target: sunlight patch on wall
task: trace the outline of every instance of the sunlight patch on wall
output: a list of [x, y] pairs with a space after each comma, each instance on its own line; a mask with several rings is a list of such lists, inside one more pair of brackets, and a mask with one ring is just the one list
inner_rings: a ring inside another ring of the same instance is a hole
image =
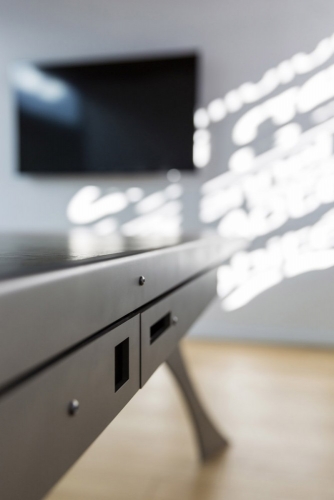
[[281, 236], [275, 236], [266, 241], [266, 247], [248, 252], [240, 252], [234, 255], [229, 264], [220, 267], [218, 274], [218, 294], [223, 300], [222, 304], [225, 311], [233, 311], [245, 305], [260, 294], [279, 283], [284, 279], [294, 277], [311, 271], [327, 269], [334, 266], [334, 209], [330, 209], [314, 226], [307, 226], [295, 231], [290, 231]]
[[129, 204], [126, 194], [119, 191], [101, 197], [101, 190], [96, 186], [86, 186], [78, 191], [69, 202], [67, 209], [67, 216], [70, 222], [74, 224], [88, 224], [96, 221], [108, 215], [118, 213], [125, 209]]
[[[324, 237], [325, 232], [334, 233], [334, 213], [332, 208], [334, 201], [334, 99], [334, 65], [314, 71], [330, 59], [334, 52], [334, 35], [321, 41], [311, 54], [299, 53], [266, 72], [257, 84], [247, 82], [235, 90], [228, 92], [225, 97], [212, 100], [207, 107], [207, 114], [211, 123], [216, 123], [239, 110], [245, 104], [254, 103], [276, 90], [280, 85], [292, 82], [297, 75], [313, 74], [300, 85], [295, 85], [249, 109], [238, 118], [231, 131], [231, 144], [238, 146], [228, 160], [228, 170], [203, 184], [199, 212], [199, 217], [203, 224], [214, 226], [218, 234], [226, 238], [244, 238], [251, 243], [258, 238], [266, 238], [263, 248], [235, 255], [227, 265], [221, 267], [218, 273], [218, 291], [224, 311], [232, 311], [244, 306], [260, 294], [286, 279], [306, 272], [334, 267], [334, 240]], [[272, 145], [264, 151], [257, 152], [259, 141], [263, 141], [263, 135], [259, 132], [264, 124], [271, 124], [272, 136], [264, 138]], [[328, 206], [328, 212], [312, 226], [306, 226], [302, 219]], [[305, 226], [296, 231], [289, 231], [279, 236], [271, 236], [278, 231], [284, 233], [285, 224], [294, 220]], [[304, 130], [298, 118], [307, 114], [310, 125]]]
[[[171, 183], [163, 190], [157, 191], [146, 196], [144, 190], [138, 187], [132, 187], [122, 192], [117, 190], [102, 196], [102, 190], [96, 186], [85, 186], [76, 193], [69, 202], [67, 209], [67, 216], [70, 222], [77, 226], [83, 227], [99, 236], [107, 236], [117, 231], [127, 237], [132, 237], [153, 235], [158, 236], [179, 236], [182, 232], [182, 212], [183, 206], [180, 200], [184, 190], [180, 183]], [[122, 224], [114, 217], [109, 216], [123, 212], [131, 206], [136, 215]], [[175, 172], [174, 179], [178, 178]]]
[[182, 203], [179, 201], [170, 201], [162, 206], [162, 207], [151, 212], [146, 215], [135, 218], [122, 225], [121, 232], [124, 236], [131, 237], [165, 236], [179, 236], [182, 232]]
[[[223, 120], [227, 115], [238, 111], [245, 105], [254, 103], [266, 97], [280, 86], [291, 82], [296, 76], [310, 73], [322, 65], [330, 59], [334, 53], [334, 35], [320, 41], [312, 52], [308, 54], [302, 53], [295, 54], [291, 59], [283, 61], [274, 68], [267, 70], [259, 81], [255, 83], [251, 82], [244, 82], [239, 88], [231, 90], [223, 97], [212, 100], [207, 107], [207, 113], [208, 117], [211, 122], [217, 122]], [[204, 124], [205, 119], [199, 121], [195, 120], [195, 125], [199, 128], [204, 128], [209, 126]], [[204, 117], [205, 108], [202, 108], [200, 117]]]
[[209, 131], [205, 129], [199, 129], [194, 133], [193, 156], [193, 161], [194, 165], [198, 168], [203, 168], [207, 166], [211, 158], [211, 135]]

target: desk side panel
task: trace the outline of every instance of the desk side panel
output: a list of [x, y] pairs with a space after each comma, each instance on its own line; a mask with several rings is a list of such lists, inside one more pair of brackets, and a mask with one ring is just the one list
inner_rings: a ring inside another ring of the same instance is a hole
[[[207, 273], [187, 284], [149, 308], [140, 315], [141, 319], [141, 387], [145, 384], [157, 368], [166, 360], [176, 347], [179, 341], [186, 333], [199, 316], [212, 300], [216, 294], [216, 269]], [[167, 318], [168, 324], [159, 331], [163, 332], [156, 339], [152, 338], [152, 328], [163, 323]]]
[[[0, 500], [39, 500], [83, 453], [139, 389], [139, 317], [137, 316], [113, 330], [32, 378], [0, 399]], [[120, 388], [115, 388], [115, 347], [125, 341], [128, 345], [128, 378]], [[69, 404], [74, 399], [79, 400], [79, 410], [73, 416], [69, 412]]]
[[[226, 242], [217, 237], [210, 240], [202, 240], [166, 249], [149, 252], [144, 254], [86, 265], [66, 270], [52, 272], [25, 278], [15, 279], [0, 283], [0, 387], [56, 356], [166, 292], [210, 266], [217, 265], [243, 246], [242, 242]], [[138, 281], [141, 275], [146, 276], [145, 286], [139, 286]]]

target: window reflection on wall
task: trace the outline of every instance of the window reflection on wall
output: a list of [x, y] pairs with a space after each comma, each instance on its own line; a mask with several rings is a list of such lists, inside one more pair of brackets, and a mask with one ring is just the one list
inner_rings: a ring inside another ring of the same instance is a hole
[[[132, 187], [123, 192], [117, 190], [102, 196], [100, 187], [94, 186], [87, 186], [78, 191], [70, 201], [67, 208], [67, 214], [69, 221], [78, 226], [89, 227], [89, 230], [100, 236], [107, 236], [113, 233], [118, 232], [127, 237], [164, 236], [170, 237], [179, 236], [182, 231], [182, 204], [180, 199], [184, 190], [179, 182], [169, 184], [166, 188], [146, 196], [143, 189], [138, 187]], [[133, 218], [120, 225], [116, 217], [111, 216], [122, 212], [131, 205], [135, 214]]]
[[313, 270], [325, 269], [334, 265], [334, 209], [334, 165], [333, 146], [334, 124], [334, 66], [330, 64], [334, 49], [334, 37], [323, 39], [310, 54], [299, 53], [266, 72], [258, 83], [245, 83], [222, 98], [215, 99], [200, 113], [204, 124], [204, 113], [207, 117], [207, 126], [223, 120], [244, 108], [244, 112], [238, 116], [231, 129], [231, 143], [234, 149], [228, 160], [228, 171], [203, 184], [200, 206], [200, 219], [207, 226], [214, 227], [221, 236], [229, 238], [242, 237], [251, 243], [249, 251], [236, 254], [228, 264], [221, 267], [218, 273], [218, 293], [222, 299], [222, 307], [227, 311], [238, 309], [248, 303], [256, 296], [287, 278]]

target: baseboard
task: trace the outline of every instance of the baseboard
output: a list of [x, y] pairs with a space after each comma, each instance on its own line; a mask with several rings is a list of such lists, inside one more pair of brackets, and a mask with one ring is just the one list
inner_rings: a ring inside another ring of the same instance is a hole
[[312, 330], [292, 328], [264, 327], [251, 327], [228, 324], [224, 322], [205, 320], [198, 323], [190, 330], [189, 334], [192, 338], [212, 340], [247, 341], [261, 342], [284, 343], [319, 346], [334, 346], [334, 331]]

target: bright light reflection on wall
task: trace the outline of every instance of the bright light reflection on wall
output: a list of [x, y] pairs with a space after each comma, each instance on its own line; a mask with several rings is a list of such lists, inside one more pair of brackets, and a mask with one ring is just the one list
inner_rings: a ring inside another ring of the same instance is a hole
[[279, 283], [284, 279], [294, 277], [309, 271], [322, 270], [334, 266], [334, 209], [330, 209], [314, 226], [307, 226], [295, 231], [290, 231], [281, 236], [272, 237], [267, 242], [265, 248], [258, 249], [250, 252], [238, 252], [231, 260], [229, 264], [220, 267], [218, 274], [218, 294], [223, 299], [223, 306], [225, 310], [230, 311], [237, 309], [245, 305], [258, 295], [264, 291]]
[[67, 207], [67, 214], [69, 221], [75, 224], [88, 224], [96, 221], [108, 215], [120, 212], [126, 208], [128, 204], [128, 200], [125, 194], [121, 192], [113, 192], [100, 198], [101, 190], [96, 186], [86, 186], [74, 195]]
[[125, 193], [129, 201], [134, 203], [140, 201], [144, 196], [144, 190], [138, 187], [133, 187], [128, 189], [127, 189]]
[[194, 165], [198, 168], [202, 168], [208, 165], [211, 157], [211, 136], [209, 131], [205, 129], [199, 129], [194, 133], [193, 156], [193, 161]]
[[179, 201], [172, 201], [167, 203], [160, 208], [144, 216], [138, 217], [122, 225], [121, 232], [124, 236], [130, 237], [163, 236], [179, 236], [182, 232], [182, 214], [181, 216], [182, 208], [182, 203]]
[[[117, 232], [129, 237], [161, 236], [172, 237], [179, 236], [182, 232], [182, 203], [179, 199], [183, 193], [183, 186], [179, 183], [171, 183], [164, 190], [156, 192], [145, 197], [144, 190], [138, 187], [129, 188], [125, 192], [117, 191], [102, 195], [100, 187], [94, 186], [86, 186], [77, 192], [70, 201], [67, 208], [67, 215], [70, 222], [78, 226], [84, 226], [86, 230], [99, 236], [107, 236]], [[134, 212], [141, 215], [129, 220], [121, 225], [115, 217], [109, 215], [122, 213], [132, 203]], [[175, 173], [174, 179], [180, 178], [180, 175]]]
[[[229, 263], [218, 269], [218, 291], [224, 311], [232, 311], [244, 306], [257, 296], [286, 279], [311, 271], [325, 269], [334, 266], [334, 154], [333, 150], [334, 128], [334, 91], [334, 65], [320, 68], [334, 54], [334, 36], [321, 41], [311, 54], [300, 53], [281, 63], [275, 68], [267, 71], [257, 84], [245, 83], [237, 90], [229, 92], [224, 99], [214, 99], [207, 108], [211, 122], [218, 122], [219, 106], [222, 110], [221, 118], [240, 109], [239, 103], [254, 103], [271, 93], [281, 85], [292, 82], [296, 76], [319, 70], [299, 86], [295, 85], [249, 109], [236, 122], [231, 133], [231, 142], [240, 147], [228, 159], [228, 171], [203, 184], [200, 206], [200, 219], [205, 224], [214, 224], [218, 233], [225, 238], [241, 237], [251, 242], [260, 237], [267, 237], [265, 247], [236, 254]], [[315, 214], [320, 207], [329, 207], [327, 212], [312, 226], [305, 226], [278, 236], [270, 236], [291, 220], [302, 220], [306, 215]], [[272, 146], [261, 154], [256, 154], [256, 145], [261, 125], [270, 121], [275, 128], [272, 134]], [[304, 131], [297, 117], [307, 112], [314, 126]]]
[[[254, 103], [262, 99], [267, 96], [280, 86], [290, 82], [298, 75], [303, 75], [313, 71], [322, 65], [331, 58], [334, 53], [334, 34], [332, 36], [324, 39], [319, 42], [313, 51], [308, 54], [302, 53], [297, 53], [289, 60], [282, 61], [276, 68], [272, 68], [265, 72], [261, 79], [257, 83], [249, 82], [242, 83], [239, 88], [234, 89], [226, 94], [225, 98], [217, 98], [210, 102], [207, 108], [208, 118], [213, 122], [219, 121], [224, 119], [228, 113], [234, 113], [240, 109], [245, 105]], [[219, 114], [211, 111], [215, 109], [218, 99], [221, 102], [220, 109], [224, 109], [219, 119]], [[204, 128], [208, 126], [204, 124], [204, 120], [195, 121], [195, 125], [199, 128]], [[204, 117], [205, 108], [202, 108], [200, 117]]]

